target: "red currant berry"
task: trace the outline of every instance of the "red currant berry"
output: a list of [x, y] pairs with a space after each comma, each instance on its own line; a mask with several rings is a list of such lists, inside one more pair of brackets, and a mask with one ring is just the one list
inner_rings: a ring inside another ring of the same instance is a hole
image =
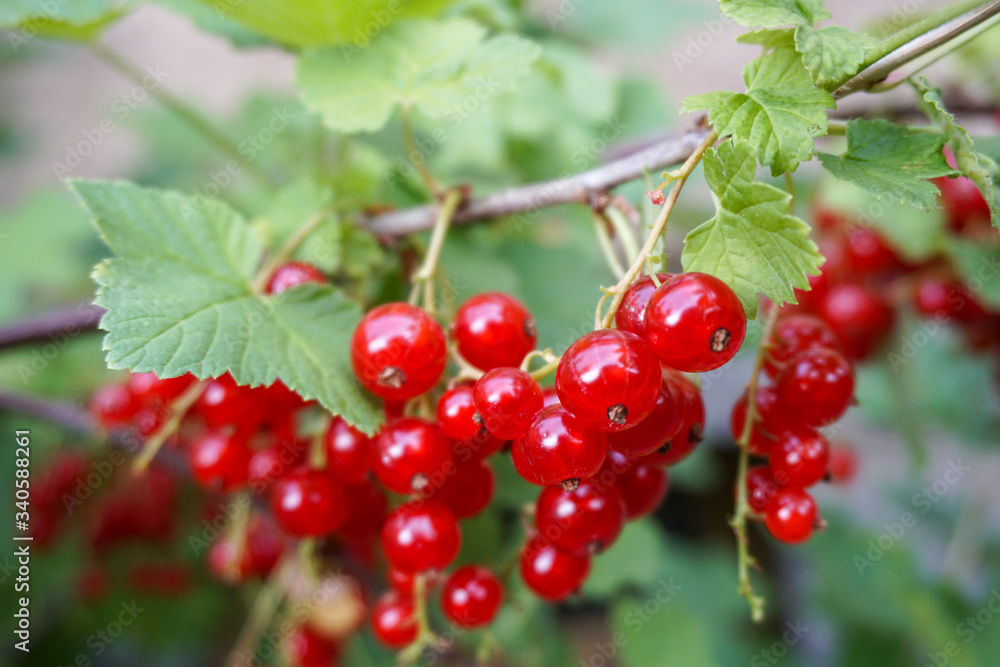
[[351, 357], [354, 373], [363, 385], [373, 393], [388, 401], [403, 401], [424, 393], [435, 385], [443, 372], [447, 359], [447, 346], [444, 333], [439, 324], [423, 310], [405, 303], [391, 303], [377, 307], [365, 315], [355, 330], [351, 346]]
[[535, 523], [539, 533], [556, 547], [567, 551], [597, 553], [610, 546], [618, 537], [626, 521], [626, 508], [619, 489], [615, 484], [599, 490], [596, 486], [584, 481], [575, 490], [569, 491], [557, 486], [549, 486], [544, 489], [536, 502]]
[[473, 460], [467, 464], [458, 466], [446, 476], [440, 486], [429, 485], [424, 492], [424, 496], [440, 502], [447, 506], [459, 520], [479, 515], [492, 501], [495, 491], [495, 477], [488, 462], [480, 460]]
[[260, 423], [259, 414], [253, 401], [249, 388], [239, 386], [228, 373], [220, 377], [209, 380], [193, 409], [204, 421], [210, 429], [221, 429], [228, 426], [238, 426], [241, 431], [248, 432], [255, 429]]
[[577, 554], [561, 550], [547, 542], [544, 538], [537, 536], [528, 541], [522, 549], [520, 559], [520, 570], [522, 578], [529, 590], [542, 599], [554, 602], [566, 599], [580, 587], [590, 571], [591, 557], [588, 553]]
[[705, 409], [701, 394], [697, 387], [688, 379], [682, 375], [674, 373], [675, 380], [680, 388], [684, 399], [684, 422], [679, 432], [670, 441], [651, 453], [640, 459], [642, 463], [655, 466], [671, 466], [685, 459], [697, 446], [701, 441], [704, 433]]
[[967, 177], [962, 176], [955, 178], [941, 177], [934, 182], [939, 186], [951, 229], [960, 232], [972, 223], [986, 223], [990, 221], [991, 216], [989, 207], [979, 188]]
[[132, 395], [126, 387], [120, 384], [108, 384], [96, 389], [91, 396], [89, 407], [91, 413], [99, 424], [107, 429], [125, 425], [132, 419], [139, 407], [133, 399]]
[[420, 491], [435, 477], [441, 475], [452, 462], [451, 444], [434, 424], [423, 419], [412, 417], [403, 417], [387, 423], [374, 439], [374, 472], [379, 481], [389, 489], [397, 493], [406, 494]]
[[384, 493], [378, 486], [366, 480], [358, 483], [345, 485], [344, 490], [351, 503], [350, 509], [337, 532], [345, 540], [358, 542], [378, 536], [388, 512], [388, 502]]
[[844, 254], [843, 244], [830, 239], [821, 239], [818, 244], [820, 253], [825, 259], [820, 274], [808, 278], [809, 290], [795, 289], [794, 294], [798, 302], [797, 310], [808, 312], [817, 312], [832, 287], [843, 279], [846, 271], [846, 260]]
[[886, 242], [882, 235], [870, 228], [858, 227], [849, 231], [846, 236], [845, 258], [848, 266], [855, 274], [872, 275], [888, 272], [902, 268], [902, 262], [896, 253]]
[[655, 451], [667, 443], [677, 435], [684, 424], [686, 400], [677, 375], [662, 373], [660, 392], [652, 411], [636, 425], [623, 431], [608, 434], [609, 446], [627, 455], [629, 459], [635, 459]]
[[764, 369], [768, 376], [774, 379], [789, 360], [801, 352], [812, 349], [838, 349], [836, 336], [826, 323], [814, 316], [803, 314], [792, 314], [779, 317], [767, 346]]
[[555, 387], [546, 387], [542, 389], [543, 407], [548, 407], [552, 405], [558, 405], [560, 404], [557, 391], [556, 391]]
[[461, 539], [457, 518], [444, 504], [431, 500], [410, 501], [396, 508], [386, 520], [381, 533], [382, 546], [388, 560], [397, 569], [409, 572], [421, 572], [429, 570], [442, 570], [448, 567], [458, 554]]
[[288, 639], [286, 649], [290, 659], [291, 667], [330, 667], [336, 659], [339, 653], [339, 648], [336, 643], [318, 633], [315, 629], [308, 626], [299, 626]]
[[270, 488], [287, 466], [282, 459], [281, 453], [274, 448], [266, 447], [252, 453], [248, 463], [248, 480], [251, 490], [255, 493], [262, 493]]
[[284, 263], [277, 268], [269, 279], [266, 291], [270, 294], [278, 294], [305, 283], [313, 283], [326, 284], [326, 277], [316, 266], [305, 262], [294, 261]]
[[812, 349], [801, 353], [790, 360], [777, 378], [775, 386], [779, 402], [792, 419], [801, 424], [814, 427], [825, 426], [839, 419], [850, 406], [853, 400], [855, 384], [854, 370], [850, 362], [840, 353], [832, 350]]
[[961, 322], [973, 320], [979, 317], [984, 313], [983, 309], [972, 294], [960, 282], [946, 280], [936, 277], [929, 277], [922, 280], [917, 287], [914, 297], [914, 304], [919, 312], [926, 317], [945, 319], [954, 319]]
[[735, 293], [725, 282], [708, 274], [693, 272], [678, 275], [662, 284], [650, 297], [645, 316], [645, 336], [652, 350], [663, 363], [679, 371], [692, 372], [705, 372], [722, 366], [734, 356], [742, 344], [746, 331], [746, 316], [741, 302]]
[[767, 466], [757, 466], [748, 469], [746, 479], [748, 504], [753, 511], [759, 514], [764, 514], [770, 500], [779, 489], [775, 482], [770, 470]]
[[[755, 423], [750, 435], [748, 446], [751, 453], [767, 456], [774, 443], [783, 432], [793, 427], [786, 412], [784, 405], [780, 403], [776, 389], [772, 386], [759, 386], [756, 395]], [[730, 424], [733, 440], [738, 441], [742, 438], [747, 410], [747, 395], [745, 391], [733, 408]]]
[[245, 441], [235, 435], [221, 432], [210, 432], [193, 441], [189, 450], [189, 458], [193, 476], [202, 486], [227, 492], [236, 489], [248, 482], [249, 472], [250, 451]]
[[405, 647], [413, 642], [417, 637], [418, 632], [413, 601], [408, 597], [401, 596], [394, 590], [383, 595], [376, 603], [372, 611], [372, 625], [374, 634], [377, 640], [389, 648], [399, 649]]
[[292, 472], [275, 483], [271, 496], [271, 506], [276, 522], [285, 533], [298, 537], [314, 537], [327, 534], [337, 529], [345, 518], [348, 500], [343, 488], [325, 471], [302, 469]]
[[474, 391], [472, 386], [466, 385], [459, 385], [444, 392], [438, 402], [436, 412], [438, 426], [444, 434], [455, 440], [465, 440], [473, 438], [483, 429], [482, 420], [477, 411], [474, 401]]
[[169, 403], [185, 392], [197, 379], [189, 373], [178, 377], [160, 379], [155, 374], [151, 373], [134, 373], [130, 375], [127, 386], [134, 399], [140, 404], [148, 406]]
[[244, 553], [248, 563], [248, 571], [265, 579], [271, 572], [284, 552], [286, 546], [284, 537], [273, 522], [258, 515], [254, 515], [249, 524]]
[[541, 409], [543, 403], [541, 389], [531, 375], [516, 368], [504, 367], [490, 370], [477, 381], [474, 391], [475, 406], [487, 431], [499, 438], [508, 440], [520, 437], [526, 433], [534, 418]]
[[522, 303], [510, 296], [500, 293], [486, 293], [471, 297], [457, 311], [451, 329], [451, 336], [457, 345], [459, 354], [472, 365], [485, 371], [501, 367], [517, 367], [528, 353], [534, 348], [537, 339], [535, 324], [529, 312]]
[[392, 589], [404, 597], [411, 598], [413, 594], [416, 574], [411, 572], [406, 572], [398, 569], [390, 565], [388, 569], [387, 579]]
[[830, 447], [828, 470], [828, 476], [833, 483], [840, 484], [849, 484], [856, 476], [858, 463], [856, 454], [853, 448], [848, 445], [841, 443], [833, 443]]
[[772, 536], [783, 542], [795, 544], [806, 541], [820, 522], [816, 503], [809, 493], [799, 488], [783, 488], [776, 491], [768, 503], [765, 514], [765, 523]]
[[[646, 307], [651, 296], [658, 286], [650, 276], [644, 276], [636, 282], [627, 290], [615, 315], [617, 329], [628, 331], [644, 339], [645, 333], [644, 319]], [[671, 273], [657, 273], [660, 285], [675, 276]]]
[[627, 520], [633, 520], [651, 513], [659, 507], [666, 496], [669, 489], [669, 482], [667, 472], [661, 468], [637, 462], [627, 468], [625, 472], [619, 477], [617, 485], [621, 492], [626, 509]]
[[476, 566], [466, 566], [458, 569], [449, 576], [443, 587], [441, 595], [441, 607], [446, 618], [457, 626], [465, 629], [482, 627], [492, 622], [500, 608], [503, 598], [503, 590], [495, 575], [488, 568]]
[[844, 353], [851, 359], [864, 359], [890, 334], [895, 320], [895, 312], [883, 297], [857, 284], [845, 284], [832, 287], [821, 303], [819, 313], [834, 332]]
[[571, 345], [562, 356], [556, 372], [555, 384], [561, 404], [587, 427], [606, 432], [620, 431], [634, 426], [649, 414], [655, 405], [661, 389], [661, 373], [659, 365], [642, 338], [628, 332], [611, 329], [603, 329], [586, 334]]
[[360, 483], [366, 479], [374, 464], [373, 446], [370, 439], [363, 433], [350, 425], [339, 416], [332, 419], [325, 435], [325, 448], [327, 460], [327, 469], [343, 482], [353, 484]]
[[545, 486], [561, 484], [573, 489], [579, 482], [592, 476], [600, 469], [607, 452], [607, 439], [602, 433], [585, 428], [576, 418], [560, 406], [552, 406], [539, 413], [526, 435], [515, 440], [511, 451], [514, 467], [523, 478], [532, 483]]
[[817, 432], [805, 429], [798, 429], [784, 432], [772, 449], [769, 462], [771, 473], [776, 483], [782, 486], [806, 488], [822, 480], [827, 472], [829, 459], [829, 446], [825, 439]]
[[452, 443], [453, 460], [458, 464], [464, 464], [474, 460], [484, 460], [502, 449], [508, 441], [495, 437], [483, 428], [475, 437], [466, 440], [456, 441]]

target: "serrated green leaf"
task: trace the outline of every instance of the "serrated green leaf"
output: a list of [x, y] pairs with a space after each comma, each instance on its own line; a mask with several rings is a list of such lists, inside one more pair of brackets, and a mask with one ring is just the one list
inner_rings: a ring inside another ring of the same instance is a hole
[[790, 25], [810, 25], [820, 20], [832, 18], [823, 5], [822, 0], [720, 0], [720, 8], [723, 14], [733, 19], [742, 26], [753, 28], [769, 28]]
[[1000, 188], [997, 183], [1000, 179], [1000, 166], [988, 156], [978, 151], [966, 130], [957, 123], [954, 117], [944, 106], [940, 90], [930, 85], [924, 77], [917, 77], [910, 80], [914, 87], [921, 95], [924, 110], [934, 121], [940, 125], [954, 154], [956, 169], [973, 181], [990, 207], [992, 225], [1000, 228]]
[[706, 154], [704, 161], [706, 180], [718, 199], [716, 216], [691, 231], [686, 238], [682, 261], [685, 271], [699, 271], [715, 275], [729, 284], [739, 296], [749, 317], [755, 317], [759, 292], [777, 303], [794, 302], [793, 288], [807, 288], [809, 275], [817, 274], [823, 258], [809, 237], [810, 228], [804, 221], [788, 213], [790, 194], [766, 183], [753, 182], [756, 164], [751, 147], [743, 143], [726, 142]]
[[946, 139], [941, 135], [918, 132], [882, 119], [856, 119], [848, 122], [847, 133], [848, 149], [843, 155], [818, 154], [823, 166], [838, 179], [850, 181], [878, 198], [886, 197], [928, 210], [936, 205], [938, 188], [927, 179], [945, 176], [955, 173], [946, 162], [942, 150]]
[[109, 366], [173, 377], [190, 371], [199, 378], [214, 377], [230, 372], [240, 384], [261, 385], [280, 379], [306, 399], [317, 399], [323, 406], [371, 434], [382, 421], [374, 400], [353, 379], [348, 354], [350, 337], [361, 316], [358, 307], [330, 286], [306, 285], [272, 297], [255, 294], [250, 285], [265, 248], [256, 233], [238, 213], [216, 199], [199, 201], [176, 192], [149, 189], [126, 183], [74, 181], [72, 187], [96, 219], [95, 224], [114, 256], [98, 265], [93, 274], [99, 286], [96, 302], [109, 310], [101, 320]]
[[345, 44], [345, 48], [357, 51], [367, 48], [371, 40], [401, 18], [433, 16], [450, 4], [451, 0], [358, 0], [342, 1], [320, 0], [197, 0], [216, 12], [244, 25], [258, 33], [282, 43], [301, 48], [325, 45]]
[[744, 44], [757, 44], [762, 46], [766, 50], [784, 46], [794, 46], [795, 40], [795, 28], [770, 28], [752, 31], [742, 34], [737, 37], [737, 42]]
[[333, 129], [346, 132], [375, 131], [387, 124], [396, 106], [416, 108], [432, 118], [459, 113], [464, 103], [474, 102], [477, 107], [492, 97], [508, 90], [527, 73], [540, 51], [534, 43], [513, 35], [501, 35], [486, 39], [486, 30], [468, 19], [451, 19], [444, 21], [412, 20], [393, 23], [365, 49], [356, 52], [335, 48], [320, 48], [305, 53], [298, 62], [297, 81], [306, 106], [321, 114], [326, 124]]
[[131, 4], [133, 0], [81, 0], [41, 3], [37, 0], [5, 0], [0, 6], [0, 28], [14, 28], [19, 26], [35, 28], [35, 21], [44, 24], [62, 24], [66, 26], [84, 26], [98, 22], [110, 15], [118, 13]]
[[795, 29], [794, 38], [796, 50], [802, 55], [803, 63], [815, 83], [820, 86], [827, 86], [855, 74], [863, 63], [867, 52], [876, 44], [876, 40], [870, 36], [862, 33], [856, 33], [838, 26], [829, 27], [817, 30], [807, 25], [801, 25]]
[[828, 121], [825, 111], [836, 106], [829, 93], [814, 86], [797, 52], [791, 47], [780, 47], [748, 64], [742, 73], [747, 89], [746, 94], [723, 91], [688, 97], [682, 103], [681, 112], [708, 110], [710, 122], [721, 137], [730, 136], [753, 147], [761, 164], [770, 166], [772, 175], [794, 171], [800, 161], [810, 159], [813, 152], [813, 138], [826, 133]]

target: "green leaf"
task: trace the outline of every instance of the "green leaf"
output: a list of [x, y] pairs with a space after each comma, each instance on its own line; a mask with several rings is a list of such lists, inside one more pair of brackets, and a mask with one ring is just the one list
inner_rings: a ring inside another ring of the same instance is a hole
[[749, 317], [755, 317], [759, 292], [777, 303], [795, 302], [793, 288], [807, 288], [809, 275], [817, 274], [823, 258], [809, 237], [810, 228], [804, 221], [788, 213], [790, 194], [769, 184], [753, 182], [756, 164], [751, 148], [747, 144], [726, 142], [706, 154], [704, 161], [706, 180], [718, 199], [716, 216], [689, 232], [681, 260], [686, 271], [699, 271], [715, 275], [729, 284], [737, 292]]
[[57, 1], [42, 3], [37, 0], [5, 0], [0, 6], [0, 27], [7, 28], [19, 27], [23, 30], [34, 28], [36, 22], [46, 25], [53, 24], [64, 24], [70, 26], [83, 26], [97, 22], [112, 14], [117, 13], [131, 3], [131, 0], [87, 0]]
[[979, 241], [968, 241], [950, 237], [947, 247], [948, 254], [963, 280], [966, 288], [980, 301], [992, 310], [1000, 312], [1000, 246]]
[[76, 181], [71, 186], [96, 219], [96, 227], [115, 256], [99, 264], [93, 274], [99, 286], [96, 303], [108, 309], [100, 324], [108, 332], [104, 342], [109, 366], [173, 377], [190, 371], [199, 378], [214, 377], [230, 372], [240, 385], [270, 384], [279, 378], [305, 398], [318, 400], [323, 406], [371, 434], [381, 422], [380, 410], [353, 378], [348, 353], [351, 334], [361, 317], [358, 307], [330, 286], [304, 285], [273, 297], [255, 294], [250, 285], [265, 249], [256, 232], [237, 212], [217, 200], [199, 200], [174, 192], [142, 188], [132, 184]]
[[358, 0], [342, 1], [320, 0], [197, 0], [203, 4], [260, 34], [294, 47], [306, 48], [315, 46], [345, 44], [345, 48], [356, 52], [367, 48], [372, 39], [398, 20], [405, 17], [432, 16], [450, 4], [451, 0]]
[[795, 42], [795, 29], [791, 28], [774, 28], [757, 30], [742, 34], [737, 37], [737, 42], [744, 44], [757, 44], [762, 46], [766, 50], [784, 46], [794, 46]]
[[1000, 168], [996, 162], [988, 156], [978, 151], [966, 130], [957, 123], [953, 115], [945, 109], [940, 90], [930, 85], [924, 77], [911, 78], [911, 83], [920, 94], [925, 112], [937, 123], [941, 126], [953, 152], [957, 169], [976, 184], [990, 208], [992, 224], [996, 227], [1000, 227], [1000, 187], [996, 184], [1000, 177]]
[[668, 558], [667, 548], [659, 527], [651, 520], [628, 522], [619, 537], [610, 548], [593, 559], [591, 572], [584, 585], [584, 596], [595, 598], [607, 598], [629, 586], [642, 590], [655, 589], [664, 575], [662, 563]]
[[247, 48], [273, 44], [272, 41], [242, 24], [233, 20], [228, 11], [219, 11], [219, 5], [215, 3], [207, 3], [200, 0], [152, 0], [157, 4], [167, 7], [173, 11], [185, 16], [201, 30], [222, 36], [238, 47]]
[[[620, 664], [624, 667], [649, 667], [655, 665], [675, 665], [687, 667], [716, 667], [720, 664], [713, 654], [713, 647], [717, 642], [709, 628], [706, 617], [698, 614], [688, 605], [668, 598], [661, 594], [647, 599], [623, 598], [611, 609], [612, 641], [619, 652]], [[665, 653], [669, 653], [669, 659], [665, 658]]]
[[804, 65], [817, 85], [825, 87], [855, 74], [863, 63], [867, 52], [878, 42], [869, 35], [854, 32], [838, 26], [829, 27], [817, 30], [808, 25], [801, 25], [795, 29], [795, 48], [801, 54]]
[[822, 0], [720, 0], [720, 8], [723, 14], [733, 19], [742, 26], [753, 28], [770, 28], [791, 25], [810, 25], [820, 20], [831, 18], [831, 16], [823, 6]]
[[948, 165], [942, 151], [945, 139], [942, 135], [918, 132], [882, 119], [867, 120], [856, 119], [849, 122], [847, 128], [848, 150], [840, 156], [823, 153], [818, 154], [825, 168], [838, 179], [850, 181], [878, 198], [886, 197], [913, 205], [924, 210], [932, 209], [937, 203], [938, 188], [927, 179], [945, 176], [955, 173]]
[[825, 134], [827, 127], [826, 109], [836, 108], [830, 93], [814, 86], [797, 52], [789, 47], [780, 47], [747, 64], [743, 76], [747, 89], [746, 93], [722, 91], [688, 97], [682, 104], [681, 112], [708, 110], [710, 122], [721, 137], [732, 136], [739, 141], [746, 142], [754, 148], [761, 164], [770, 166], [772, 176], [796, 169], [800, 160], [809, 160], [813, 153], [813, 137]]
[[305, 53], [298, 62], [297, 81], [306, 106], [321, 114], [326, 124], [333, 129], [346, 132], [375, 131], [385, 126], [397, 106], [414, 107], [431, 117], [460, 118], [463, 105], [475, 104], [477, 108], [491, 98], [512, 88], [517, 80], [525, 76], [540, 51], [536, 44], [514, 35], [502, 35], [486, 39], [486, 30], [468, 19], [450, 19], [445, 21], [414, 20], [394, 22], [364, 50], [346, 50], [338, 48], [320, 48]]

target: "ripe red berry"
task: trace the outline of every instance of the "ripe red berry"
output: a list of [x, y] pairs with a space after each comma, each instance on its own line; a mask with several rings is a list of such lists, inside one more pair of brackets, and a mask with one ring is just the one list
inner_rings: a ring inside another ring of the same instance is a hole
[[276, 449], [268, 447], [252, 452], [248, 464], [248, 482], [251, 489], [254, 493], [262, 493], [269, 489], [289, 464], [298, 462], [291, 459], [286, 464], [282, 459], [281, 453]]
[[806, 429], [797, 429], [784, 432], [771, 451], [769, 463], [772, 476], [778, 485], [791, 487], [806, 488], [822, 480], [827, 472], [829, 457], [829, 446], [825, 439], [818, 432]]
[[434, 424], [424, 419], [413, 417], [404, 417], [387, 422], [373, 440], [375, 475], [380, 482], [394, 492], [404, 494], [421, 491], [434, 477], [443, 475], [452, 460], [451, 444]]
[[475, 407], [487, 431], [499, 438], [507, 440], [517, 438], [526, 433], [537, 413], [541, 410], [543, 402], [541, 390], [538, 384], [531, 375], [516, 368], [504, 367], [490, 370], [476, 382], [474, 393]]
[[618, 537], [626, 521], [626, 508], [617, 484], [600, 489], [584, 480], [576, 489], [569, 491], [557, 486], [546, 487], [539, 496], [535, 506], [535, 523], [540, 535], [557, 547], [566, 551], [597, 553], [610, 546]]
[[874, 275], [902, 268], [902, 262], [893, 249], [878, 232], [871, 228], [857, 227], [848, 232], [846, 236], [845, 257], [847, 265], [855, 274]]
[[989, 223], [991, 216], [989, 207], [979, 188], [968, 177], [960, 176], [956, 178], [943, 177], [935, 180], [940, 189], [951, 229], [960, 232], [971, 224], [982, 223]]
[[611, 329], [603, 329], [586, 334], [571, 345], [562, 356], [556, 372], [555, 384], [561, 405], [587, 427], [606, 432], [620, 431], [635, 425], [648, 415], [656, 403], [661, 387], [661, 373], [659, 365], [643, 339], [629, 332]]
[[781, 541], [794, 544], [803, 542], [809, 538], [819, 522], [817, 506], [811, 495], [802, 489], [789, 487], [777, 490], [768, 503], [765, 514], [765, 523], [772, 536]]
[[217, 432], [209, 432], [192, 442], [189, 451], [189, 459], [193, 476], [202, 486], [229, 492], [247, 483], [249, 478], [250, 451], [243, 439], [231, 433]]
[[354, 373], [361, 383], [373, 393], [388, 401], [403, 401], [424, 393], [435, 385], [443, 372], [447, 359], [447, 346], [444, 333], [440, 325], [423, 310], [405, 303], [390, 303], [375, 308], [365, 315], [355, 330], [351, 345], [351, 357]]
[[[776, 389], [772, 386], [759, 386], [756, 395], [755, 424], [751, 431], [748, 447], [750, 452], [761, 455], [768, 455], [775, 441], [786, 430], [793, 427], [784, 405], [780, 403]], [[747, 394], [745, 391], [732, 409], [730, 424], [733, 441], [739, 441], [743, 433], [747, 409]]]
[[843, 351], [850, 359], [864, 359], [891, 333], [895, 318], [895, 312], [882, 296], [857, 284], [843, 284], [832, 287], [820, 304], [819, 315], [826, 321], [837, 337]]
[[325, 471], [301, 469], [291, 472], [277, 481], [272, 489], [271, 500], [272, 511], [279, 526], [285, 533], [299, 537], [312, 537], [324, 535], [333, 531], [341, 525], [346, 514], [348, 502], [344, 489]]
[[277, 268], [269, 279], [266, 291], [270, 294], [279, 294], [289, 289], [305, 283], [317, 283], [322, 284], [326, 283], [326, 277], [316, 266], [306, 262], [293, 261], [284, 263]]
[[393, 590], [397, 592], [402, 596], [406, 598], [412, 598], [416, 574], [411, 572], [406, 572], [398, 569], [390, 565], [388, 568], [387, 580]]
[[687, 402], [678, 376], [668, 373], [662, 373], [660, 392], [652, 411], [636, 425], [623, 431], [608, 434], [609, 446], [627, 455], [629, 459], [635, 459], [655, 451], [667, 443], [678, 434], [684, 423]]
[[350, 425], [340, 417], [334, 417], [330, 423], [324, 438], [327, 465], [327, 469], [343, 482], [353, 484], [360, 483], [366, 479], [374, 464], [373, 446], [370, 439], [363, 433]]
[[820, 274], [808, 277], [809, 290], [796, 289], [794, 293], [798, 303], [796, 310], [814, 313], [818, 311], [822, 302], [826, 297], [832, 287], [837, 284], [845, 277], [846, 267], [843, 244], [833, 239], [821, 239], [818, 243], [820, 253], [825, 259]]
[[287, 641], [286, 650], [290, 659], [291, 667], [330, 667], [339, 654], [339, 647], [335, 642], [319, 634], [314, 628], [304, 625], [297, 628]]
[[662, 362], [672, 368], [686, 372], [705, 372], [722, 366], [734, 356], [742, 344], [746, 331], [746, 316], [741, 302], [735, 293], [726, 283], [715, 277], [704, 273], [693, 272], [678, 275], [662, 284], [650, 297], [645, 316], [645, 336], [652, 350]]
[[125, 425], [132, 419], [139, 407], [133, 399], [132, 395], [124, 385], [118, 384], [109, 384], [97, 388], [91, 396], [89, 407], [91, 413], [100, 425], [106, 428], [111, 428]]
[[418, 629], [414, 613], [414, 603], [410, 597], [401, 595], [393, 590], [379, 598], [372, 610], [372, 624], [373, 632], [377, 640], [389, 648], [400, 649], [412, 643], [417, 637]]
[[444, 477], [443, 483], [437, 486], [429, 485], [424, 491], [423, 496], [443, 503], [452, 511], [458, 519], [473, 517], [485, 510], [493, 498], [495, 491], [495, 477], [488, 462], [481, 460], [473, 460], [466, 464], [457, 466]]
[[337, 530], [338, 535], [349, 541], [361, 541], [378, 536], [388, 512], [388, 501], [384, 493], [377, 485], [369, 481], [365, 480], [355, 484], [346, 484], [344, 488], [346, 495], [350, 500], [350, 507], [343, 522]]
[[856, 475], [858, 462], [857, 455], [852, 447], [846, 444], [840, 443], [833, 443], [830, 447], [829, 461], [828, 466], [828, 476], [833, 483], [840, 484], [847, 484], [851, 482]]
[[669, 482], [667, 473], [663, 468], [647, 465], [639, 461], [630, 466], [619, 477], [617, 485], [621, 493], [626, 509], [627, 520], [633, 520], [651, 513], [657, 509], [663, 501], [669, 489]]
[[775, 325], [773, 333], [767, 344], [764, 369], [768, 376], [774, 379], [789, 360], [798, 354], [810, 349], [837, 349], [838, 345], [836, 337], [828, 325], [817, 317], [805, 314], [791, 314], [780, 317]]
[[547, 407], [560, 404], [559, 401], [558, 394], [555, 387], [544, 387], [542, 391], [543, 401], [543, 407]]
[[517, 367], [528, 353], [534, 349], [537, 338], [535, 324], [530, 313], [522, 303], [508, 295], [494, 292], [473, 296], [459, 307], [450, 330], [452, 339], [456, 342], [459, 354], [472, 365], [485, 371], [501, 367]]
[[452, 442], [453, 459], [456, 464], [462, 465], [475, 460], [484, 460], [500, 450], [506, 445], [507, 441], [494, 436], [483, 428], [474, 437], [464, 440]]
[[482, 420], [477, 411], [474, 401], [474, 391], [472, 386], [466, 385], [459, 385], [444, 392], [438, 402], [436, 410], [437, 423], [442, 432], [449, 437], [456, 440], [463, 440], [474, 438], [483, 428]]
[[685, 459], [697, 446], [701, 441], [704, 433], [705, 413], [704, 403], [699, 390], [689, 379], [679, 374], [673, 374], [684, 398], [684, 421], [680, 430], [670, 441], [653, 452], [640, 459], [642, 463], [655, 466], [671, 466]]
[[527, 434], [515, 440], [511, 451], [514, 467], [522, 477], [533, 484], [546, 485], [564, 484], [569, 488], [592, 476], [599, 470], [607, 451], [607, 440], [603, 433], [585, 428], [576, 418], [560, 406], [552, 406], [542, 410], [535, 419]]
[[839, 419], [850, 406], [853, 400], [855, 383], [853, 366], [843, 355], [836, 351], [823, 349], [812, 349], [801, 353], [790, 360], [777, 378], [775, 386], [779, 402], [792, 419], [801, 424], [814, 427], [825, 426]]
[[446, 618], [458, 627], [469, 629], [488, 625], [495, 617], [500, 608], [503, 598], [503, 589], [495, 576], [488, 568], [476, 566], [466, 566], [458, 569], [449, 576], [443, 587], [441, 595], [441, 607]]
[[254, 404], [253, 398], [248, 387], [239, 386], [229, 373], [209, 380], [195, 405], [194, 410], [204, 421], [210, 429], [220, 429], [230, 426], [237, 426], [241, 431], [248, 432], [255, 429], [260, 423], [260, 415]]
[[770, 470], [767, 466], [756, 466], [748, 469], [746, 479], [748, 504], [753, 511], [759, 514], [764, 513], [770, 500], [779, 488], [775, 482]]
[[458, 554], [461, 539], [457, 518], [444, 504], [431, 500], [410, 501], [396, 508], [385, 521], [381, 536], [382, 546], [388, 560], [397, 569], [409, 572], [421, 572], [429, 570], [442, 570], [448, 567]]
[[[650, 276], [644, 276], [637, 281], [627, 290], [615, 315], [617, 329], [628, 331], [640, 337], [645, 337], [645, 328], [644, 324], [645, 310], [650, 297], [657, 288], [657, 285]], [[673, 277], [673, 273], [658, 273], [657, 278], [661, 284]]]
[[914, 304], [920, 314], [929, 317], [944, 319], [954, 319], [961, 322], [975, 319], [983, 314], [983, 308], [961, 282], [943, 279], [932, 275], [920, 281], [914, 295]]
[[137, 403], [147, 406], [154, 406], [158, 404], [168, 404], [186, 391], [197, 379], [189, 373], [178, 377], [160, 379], [155, 374], [151, 373], [131, 373], [127, 385], [129, 391]]
[[522, 578], [529, 590], [542, 599], [554, 602], [564, 600], [575, 592], [583, 583], [590, 571], [591, 556], [585, 552], [580, 554], [563, 551], [552, 545], [539, 535], [528, 541], [522, 549], [520, 559], [520, 570]]

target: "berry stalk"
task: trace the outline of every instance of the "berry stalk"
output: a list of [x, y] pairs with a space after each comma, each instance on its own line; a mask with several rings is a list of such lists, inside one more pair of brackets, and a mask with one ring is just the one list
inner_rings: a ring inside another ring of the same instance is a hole
[[200, 397], [207, 386], [207, 382], [199, 381], [190, 387], [169, 405], [170, 416], [149, 438], [144, 444], [141, 451], [133, 463], [132, 470], [136, 473], [144, 472], [167, 439], [176, 431], [185, 415]]
[[423, 297], [425, 310], [431, 315], [435, 315], [433, 279], [447, 233], [452, 220], [464, 197], [461, 191], [457, 189], [448, 191], [444, 196], [437, 219], [434, 225], [430, 242], [422, 265], [412, 277], [413, 285], [409, 300], [410, 305], [417, 305], [420, 297], [420, 286], [424, 288]]

